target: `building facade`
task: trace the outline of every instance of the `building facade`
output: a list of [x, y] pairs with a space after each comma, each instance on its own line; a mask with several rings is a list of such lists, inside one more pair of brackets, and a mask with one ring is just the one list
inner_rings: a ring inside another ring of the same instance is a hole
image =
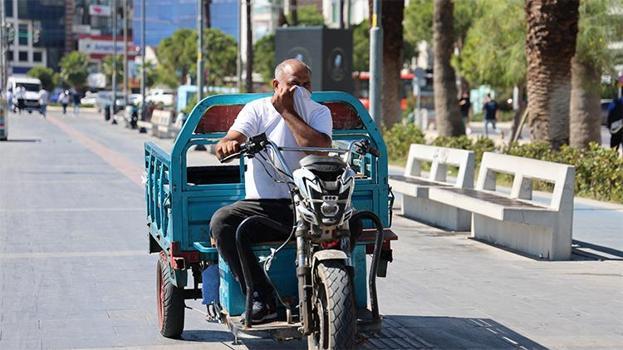
[[48, 66], [56, 68], [64, 52], [65, 36], [64, 0], [41, 0], [37, 1], [1, 0], [5, 2], [6, 22], [13, 27], [14, 31], [13, 43], [9, 46], [7, 57], [9, 68], [9, 74], [24, 74], [31, 68], [38, 65]]
[[[61, 58], [66, 53], [76, 50], [80, 50], [88, 54], [91, 62], [90, 71], [99, 71], [102, 57], [112, 53], [112, 36], [113, 32], [117, 34], [119, 55], [123, 52], [122, 32], [123, 24], [123, 0], [116, 0], [116, 9], [112, 9], [111, 5], [114, 0], [38, 0], [34, 1], [16, 0], [0, 0], [5, 2], [7, 22], [14, 28], [14, 39], [7, 55], [11, 74], [24, 74], [34, 66], [43, 65], [58, 71]], [[132, 41], [132, 22], [128, 20], [128, 42]], [[128, 17], [132, 14], [133, 0], [127, 0], [127, 7]], [[129, 54], [134, 57], [136, 51], [135, 47], [130, 47]], [[113, 28], [113, 14], [117, 16], [117, 26]]]

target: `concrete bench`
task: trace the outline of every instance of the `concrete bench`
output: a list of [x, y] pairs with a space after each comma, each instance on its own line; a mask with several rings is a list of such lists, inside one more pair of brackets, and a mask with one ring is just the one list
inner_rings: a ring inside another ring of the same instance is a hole
[[174, 120], [173, 115], [174, 117], [173, 111], [163, 110], [154, 110], [151, 117], [151, 123], [152, 125], [151, 130], [152, 136], [160, 138], [173, 138], [178, 133], [179, 129], [175, 127], [173, 122]]
[[[409, 151], [407, 163], [404, 175], [400, 176], [390, 176], [389, 183], [393, 191], [402, 194], [401, 214], [409, 218], [449, 230], [458, 231], [469, 231], [471, 222], [471, 213], [448, 204], [430, 200], [428, 191], [433, 188], [443, 188], [447, 187], [462, 188], [473, 188], [474, 164], [474, 155], [472, 151], [416, 144], [412, 144]], [[448, 165], [458, 167], [457, 179], [453, 182], [448, 179]], [[428, 177], [422, 176], [422, 166], [423, 162], [431, 162], [431, 167]]]
[[[475, 189], [443, 187], [431, 188], [429, 192], [430, 199], [472, 212], [471, 238], [502, 246], [538, 258], [552, 260], [565, 260], [570, 258], [571, 252], [574, 182], [575, 171], [574, 167], [562, 164], [486, 152], [483, 156]], [[542, 180], [555, 184], [549, 206], [532, 201], [532, 179]], [[498, 173], [512, 174], [514, 178], [510, 194], [506, 195], [496, 191], [496, 177]]]

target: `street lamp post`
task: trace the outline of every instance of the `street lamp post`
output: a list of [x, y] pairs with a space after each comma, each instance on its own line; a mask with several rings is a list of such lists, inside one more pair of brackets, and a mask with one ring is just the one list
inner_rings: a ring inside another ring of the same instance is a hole
[[204, 13], [203, 0], [197, 0], [197, 31], [198, 35], [197, 52], [197, 103], [203, 98], [203, 59], [203, 21]]
[[370, 32], [370, 111], [377, 127], [380, 128], [382, 121], [381, 108], [382, 76], [382, 71], [383, 59], [382, 55], [383, 37], [383, 33], [381, 19], [382, 14], [381, 5], [381, 0], [374, 0], [373, 8], [372, 21]]
[[9, 44], [6, 25], [5, 8], [5, 1], [1, 0], [0, 3], [0, 91], [2, 92], [2, 96], [0, 96], [0, 140], [6, 140], [8, 136], [8, 101], [5, 100], [7, 95], [5, 90], [6, 86], [7, 63], [6, 54], [7, 48]]
[[117, 56], [117, 31], [116, 33], [117, 25], [117, 7], [116, 0], [111, 0], [112, 8], [111, 12], [112, 20], [112, 38], [113, 44], [112, 67], [112, 99], [111, 103], [112, 109], [111, 114], [112, 124], [117, 124], [114, 116], [116, 107], [116, 97], [117, 93], [116, 88], [117, 62], [116, 64]]
[[140, 120], [145, 120], [145, 97], [146, 80], [145, 82], [146, 74], [146, 63], [145, 59], [146, 43], [146, 33], [145, 35], [146, 26], [145, 22], [146, 18], [146, 13], [145, 15], [146, 8], [145, 4], [147, 0], [141, 0], [141, 62], [142, 66], [141, 73], [141, 87], [140, 85], [141, 93], [141, 101], [140, 116]]
[[127, 0], [123, 0], [123, 93], [124, 107], [128, 107], [128, 77], [129, 73], [128, 68], [128, 21], [127, 16], [128, 18]]

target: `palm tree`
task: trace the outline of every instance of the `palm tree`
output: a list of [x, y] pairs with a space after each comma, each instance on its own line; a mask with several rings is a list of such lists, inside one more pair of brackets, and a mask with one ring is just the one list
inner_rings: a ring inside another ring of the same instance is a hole
[[298, 24], [298, 5], [297, 0], [287, 0], [289, 1], [290, 21], [289, 25], [292, 26], [297, 26]]
[[570, 145], [577, 148], [586, 148], [590, 142], [600, 142], [601, 135], [601, 110], [600, 106], [601, 90], [600, 86], [602, 74], [614, 65], [614, 52], [608, 48], [608, 43], [623, 35], [623, 16], [610, 13], [610, 9], [615, 8], [616, 0], [592, 0], [581, 2], [579, 11], [580, 16], [578, 25], [579, 29], [576, 46], [576, 53], [572, 61], [572, 86], [570, 108]]
[[601, 110], [600, 103], [601, 91], [600, 87], [601, 71], [590, 62], [584, 61], [576, 55], [572, 61], [572, 84], [570, 99], [570, 145], [576, 148], [586, 148], [590, 142], [600, 142], [601, 136]]
[[569, 106], [571, 86], [571, 60], [575, 53], [576, 38], [578, 27], [578, 12], [579, 0], [526, 0], [525, 8], [527, 25], [526, 46], [526, 55], [528, 63], [527, 76], [527, 86], [529, 122], [532, 138], [549, 142], [554, 149], [558, 149], [561, 145], [569, 142]]
[[454, 48], [453, 3], [451, 0], [435, 0], [433, 14], [434, 72], [433, 77], [435, 100], [436, 125], [439, 136], [456, 136], [465, 134], [465, 128], [462, 122], [458, 106], [457, 97], [456, 76], [453, 68], [450, 63], [451, 56]]
[[385, 125], [389, 127], [402, 120], [401, 99], [401, 90], [403, 86], [400, 75], [403, 64], [403, 28], [404, 0], [397, 0], [393, 1], [383, 1], [382, 7], [383, 43], [383, 73], [382, 114]]

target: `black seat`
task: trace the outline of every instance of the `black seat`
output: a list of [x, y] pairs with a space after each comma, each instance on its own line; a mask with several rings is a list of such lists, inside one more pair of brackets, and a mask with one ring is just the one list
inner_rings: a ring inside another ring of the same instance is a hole
[[343, 173], [346, 168], [346, 164], [341, 158], [337, 157], [324, 156], [316, 155], [308, 155], [300, 160], [299, 165], [308, 169], [318, 176], [323, 180], [333, 180], [339, 175]]

